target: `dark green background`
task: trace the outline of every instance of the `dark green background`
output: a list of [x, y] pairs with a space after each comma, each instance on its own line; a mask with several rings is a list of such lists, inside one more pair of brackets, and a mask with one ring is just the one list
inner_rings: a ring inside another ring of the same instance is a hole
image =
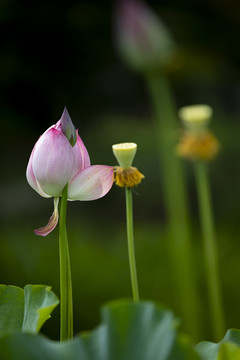
[[[122, 64], [115, 51], [112, 18], [114, 1], [38, 1], [2, 0], [0, 4], [0, 32], [1, 36], [0, 55], [1, 182], [0, 195], [1, 202], [0, 215], [0, 282], [22, 286], [28, 283], [42, 283], [51, 285], [58, 295], [58, 229], [46, 238], [36, 237], [32, 230], [46, 223], [52, 211], [52, 201], [42, 198], [30, 188], [25, 179], [26, 166], [33, 146], [42, 132], [59, 119], [65, 104], [88, 150], [93, 164], [116, 164], [111, 149], [112, 143], [130, 141], [138, 142], [138, 152], [134, 163], [147, 177], [134, 193], [136, 254], [139, 276], [140, 296], [162, 302], [173, 308], [178, 316], [178, 301], [174, 292], [167, 252], [168, 231], [166, 224], [161, 184], [161, 168], [158, 161], [157, 146], [148, 95], [142, 78]], [[240, 247], [239, 220], [240, 198], [239, 188], [240, 150], [239, 142], [240, 126], [240, 48], [239, 44], [240, 16], [239, 8], [234, 1], [152, 1], [148, 2], [164, 21], [178, 44], [178, 58], [168, 75], [177, 107], [197, 103], [208, 103], [214, 110], [212, 129], [223, 144], [218, 159], [210, 165], [213, 199], [220, 250], [220, 262], [228, 327], [240, 327], [239, 300], [239, 265]], [[125, 229], [124, 191], [113, 187], [112, 191], [103, 199], [93, 202], [79, 202], [69, 203], [69, 237], [72, 262], [75, 318], [75, 332], [90, 329], [99, 322], [99, 306], [104, 302], [119, 297], [131, 297]], [[188, 181], [193, 233], [194, 261], [196, 265], [203, 323], [202, 338], [212, 339], [209, 326], [201, 240], [198, 222], [197, 204], [191, 164], [186, 163], [185, 167]], [[58, 338], [58, 315], [56, 310], [52, 318], [43, 329], [53, 338]]]

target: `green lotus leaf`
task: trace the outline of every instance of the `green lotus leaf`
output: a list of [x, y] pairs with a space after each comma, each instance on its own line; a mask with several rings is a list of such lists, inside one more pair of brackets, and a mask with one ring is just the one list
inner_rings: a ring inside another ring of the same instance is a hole
[[239, 346], [240, 346], [240, 330], [235, 329], [232, 329], [228, 330], [223, 340], [221, 341], [224, 342], [231, 342]]
[[22, 327], [23, 320], [24, 314], [24, 293], [23, 289], [13, 286], [0, 285], [0, 337], [6, 333], [11, 333], [15, 331], [21, 331]]
[[[200, 355], [202, 360], [231, 360], [240, 359], [240, 330], [235, 330], [231, 329], [229, 330], [228, 330], [224, 338], [218, 343], [207, 342], [203, 342], [199, 343], [196, 347], [196, 349]], [[238, 354], [239, 357], [235, 357], [238, 356], [234, 354]]]
[[222, 343], [220, 346], [218, 355], [217, 360], [239, 360], [240, 358], [240, 347], [236, 345], [233, 343]]
[[142, 302], [138, 305], [128, 301], [116, 301], [107, 305], [102, 308], [102, 321], [101, 325], [91, 332], [81, 334], [77, 336], [71, 341], [61, 342], [51, 341], [42, 335], [18, 333], [6, 336], [0, 340], [0, 359], [9, 360], [35, 360], [39, 359], [56, 360], [168, 360], [200, 360], [200, 358], [193, 348], [190, 339], [186, 336], [178, 333], [177, 327], [178, 323], [170, 311], [157, 306], [151, 302]]
[[73, 341], [60, 343], [61, 342], [52, 341], [40, 334], [15, 333], [0, 339], [0, 359], [9, 360], [78, 360], [92, 360], [85, 354], [85, 350], [80, 338], [76, 337]]
[[7, 334], [13, 333], [18, 331], [35, 333], [39, 331], [42, 326], [50, 316], [51, 313], [57, 305], [59, 301], [55, 294], [52, 292], [50, 287], [43, 285], [28, 285], [23, 289], [13, 286], [0, 285], [0, 337]]

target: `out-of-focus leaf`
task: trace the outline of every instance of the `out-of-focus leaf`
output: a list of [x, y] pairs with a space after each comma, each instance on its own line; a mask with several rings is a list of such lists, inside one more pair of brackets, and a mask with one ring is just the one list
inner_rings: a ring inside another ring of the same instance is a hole
[[73, 360], [161, 360], [199, 360], [200, 358], [195, 351], [186, 336], [179, 336], [176, 328], [177, 322], [170, 311], [161, 308], [150, 302], [144, 302], [137, 304], [125, 301], [117, 301], [103, 307], [102, 312], [102, 324], [97, 328], [91, 332], [76, 336], [73, 341], [60, 343], [51, 341], [41, 335], [25, 334], [13, 334], [5, 337], [0, 340], [0, 358], [7, 360], [38, 360], [41, 353], [41, 359], [52, 360], [60, 360], [64, 359]]
[[15, 331], [21, 330], [23, 321], [24, 311], [24, 290], [15, 286], [0, 285], [0, 336], [6, 333], [11, 333]]
[[191, 338], [184, 334], [178, 334], [170, 356], [168, 360], [200, 360], [200, 359], [199, 355], [195, 352], [194, 347], [193, 349]]
[[240, 347], [232, 343], [222, 343], [220, 346], [218, 355], [217, 360], [239, 360], [240, 358]]
[[84, 347], [80, 340], [77, 336], [73, 341], [69, 342], [58, 342], [52, 341], [40, 334], [36, 335], [36, 334], [16, 333], [0, 339], [0, 359], [9, 360], [78, 360], [93, 360], [85, 354]]
[[228, 330], [223, 340], [221, 341], [224, 342], [231, 342], [239, 346], [240, 348], [240, 330], [235, 329], [232, 329]]
[[224, 338], [219, 343], [203, 342], [199, 343], [196, 347], [196, 349], [200, 355], [202, 360], [236, 360], [240, 359], [240, 330], [235, 330], [229, 329]]
[[35, 333], [39, 331], [41, 327], [50, 316], [50, 314], [57, 305], [59, 301], [55, 294], [52, 292], [50, 287], [43, 285], [28, 285], [23, 289], [13, 286], [0, 285], [0, 336], [18, 331]]
[[196, 349], [200, 355], [202, 360], [216, 360], [220, 345], [215, 343], [207, 342], [206, 343], [205, 341], [198, 344], [197, 343]]
[[103, 307], [102, 312], [103, 323], [105, 326], [98, 329], [85, 338], [86, 345], [91, 355], [90, 358], [97, 359], [95, 352], [97, 343], [102, 345], [98, 350], [104, 351], [101, 355], [100, 359], [112, 359], [116, 360], [121, 359], [130, 360], [142, 358], [143, 359], [168, 359], [176, 336], [176, 321], [170, 311], [160, 309], [152, 303], [141, 303], [137, 305], [131, 302], [122, 303], [120, 302], [115, 302], [107, 306]]

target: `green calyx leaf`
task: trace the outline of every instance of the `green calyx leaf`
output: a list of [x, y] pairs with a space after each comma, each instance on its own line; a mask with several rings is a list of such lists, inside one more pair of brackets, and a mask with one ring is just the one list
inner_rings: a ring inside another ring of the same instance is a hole
[[59, 302], [58, 298], [51, 290], [50, 286], [40, 285], [28, 285], [23, 289], [13, 286], [0, 285], [0, 337], [4, 336], [4, 335], [13, 333], [18, 331], [32, 333], [37, 333], [45, 322], [50, 318], [50, 314]]

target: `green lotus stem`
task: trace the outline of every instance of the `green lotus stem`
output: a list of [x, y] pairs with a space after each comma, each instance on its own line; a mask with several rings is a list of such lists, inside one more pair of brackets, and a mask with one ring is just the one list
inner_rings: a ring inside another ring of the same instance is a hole
[[135, 302], [139, 302], [139, 292], [138, 287], [137, 274], [135, 256], [134, 244], [133, 223], [133, 216], [132, 195], [132, 189], [127, 187], [125, 187], [126, 197], [126, 211], [127, 227], [128, 249], [129, 257], [130, 271], [132, 288], [133, 300]]
[[223, 307], [219, 274], [217, 242], [216, 241], [215, 230], [211, 200], [209, 180], [208, 177], [207, 164], [202, 161], [196, 161], [194, 165], [195, 167], [195, 174], [199, 205], [200, 216], [203, 239], [204, 252], [209, 298], [213, 329], [215, 340], [218, 341], [222, 338], [225, 332], [225, 324]]
[[198, 299], [196, 291], [194, 264], [190, 238], [189, 214], [187, 204], [187, 196], [184, 176], [181, 162], [174, 153], [177, 131], [177, 118], [175, 109], [168, 82], [163, 73], [158, 74], [148, 74], [146, 79], [155, 115], [155, 121], [156, 131], [158, 135], [158, 141], [160, 157], [163, 169], [162, 173], [163, 181], [163, 194], [165, 197], [165, 203], [170, 229], [172, 235], [169, 244], [171, 260], [175, 278], [175, 286], [177, 290], [182, 320], [186, 331], [190, 333], [194, 339], [199, 339], [199, 332]]
[[68, 189], [68, 185], [66, 185], [62, 193], [61, 206], [60, 210], [59, 231], [59, 245], [60, 267], [60, 340], [62, 341], [72, 339], [73, 335], [73, 313], [72, 290], [71, 272], [70, 261], [68, 243], [66, 227], [66, 221]]

